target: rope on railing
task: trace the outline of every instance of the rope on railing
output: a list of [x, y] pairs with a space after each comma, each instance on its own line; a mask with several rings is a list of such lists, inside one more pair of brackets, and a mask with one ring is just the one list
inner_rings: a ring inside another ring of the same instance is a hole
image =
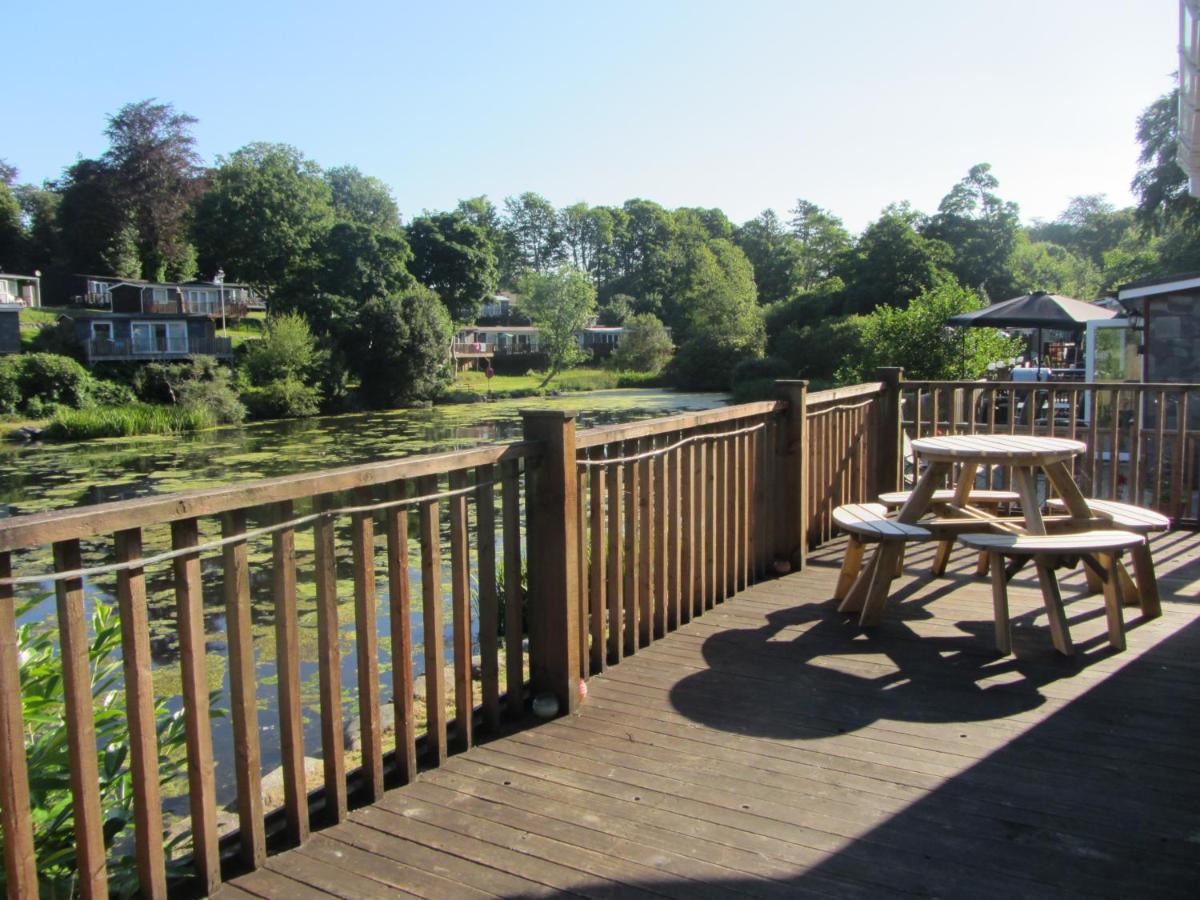
[[601, 467], [638, 461], [667, 453], [693, 442], [708, 440], [715, 440], [738, 436], [756, 431], [765, 428], [766, 422], [733, 431], [720, 433], [692, 435], [666, 447], [658, 448], [631, 456], [608, 459], [577, 459], [577, 465], [585, 467]]
[[815, 410], [806, 411], [806, 417], [810, 418], [832, 412], [849, 411], [865, 407], [873, 403], [875, 398], [856, 404], [847, 404]]
[[420, 496], [365, 505], [342, 507], [310, 514], [206, 542], [163, 552], [155, 555], [97, 566], [38, 575], [29, 575], [0, 578], [0, 585], [12, 586], [69, 580], [143, 568], [183, 557], [196, 555], [240, 542], [311, 523], [319, 519], [379, 511], [393, 508], [413, 506], [474, 492], [478, 489], [494, 486], [499, 481], [489, 480], [465, 487]]

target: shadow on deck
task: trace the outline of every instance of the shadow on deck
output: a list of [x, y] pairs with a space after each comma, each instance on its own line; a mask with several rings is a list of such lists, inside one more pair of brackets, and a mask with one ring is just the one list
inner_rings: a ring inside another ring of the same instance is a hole
[[1077, 655], [1071, 661], [1054, 654], [1034, 578], [1018, 577], [1011, 592], [1016, 657], [1000, 658], [992, 651], [990, 592], [968, 553], [955, 553], [946, 579], [927, 577], [932, 550], [913, 552], [885, 624], [868, 634], [836, 611], [830, 598], [842, 547], [839, 540], [817, 552], [805, 572], [757, 585], [594, 680], [581, 713], [480, 746], [368, 807], [221, 889], [221, 896], [369, 896], [405, 892], [428, 897], [531, 896], [568, 893], [591, 897], [970, 895], [974, 896], [1193, 895], [1200, 872], [1200, 779], [1195, 775], [1200, 719], [1200, 535], [1176, 531], [1155, 541], [1165, 614], [1153, 622], [1127, 611], [1128, 651], [1114, 654], [1107, 646], [1102, 600], [1084, 595], [1080, 573], [1061, 579]]

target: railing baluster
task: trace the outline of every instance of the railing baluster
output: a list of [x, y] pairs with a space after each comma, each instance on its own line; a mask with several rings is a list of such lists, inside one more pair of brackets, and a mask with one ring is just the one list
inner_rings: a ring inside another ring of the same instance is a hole
[[[653, 509], [653, 551], [654, 555], [653, 568], [654, 595], [652, 640], [663, 637], [667, 632], [669, 599], [667, 595], [668, 583], [667, 547], [668, 541], [667, 491], [668, 475], [666, 454], [661, 454], [651, 459], [652, 476], [654, 488], [652, 501]], [[669, 440], [669, 436], [663, 436], [662, 442]]]
[[[262, 866], [266, 856], [263, 813], [261, 757], [259, 742], [254, 652], [250, 605], [248, 554], [246, 540], [226, 544], [222, 549], [223, 584], [228, 640], [231, 713], [234, 737], [234, 765], [237, 789], [237, 805], [242, 863], [254, 869]], [[222, 520], [222, 534], [226, 538], [246, 532], [246, 514], [243, 509], [225, 514]]]
[[[424, 638], [424, 676], [426, 692], [427, 742], [430, 758], [435, 766], [443, 766], [447, 757], [446, 702], [444, 676], [445, 667], [441, 581], [442, 574], [439, 525], [439, 505], [437, 501], [424, 501], [420, 507], [420, 540], [422, 559], [423, 628]], [[438, 476], [424, 476], [419, 482], [418, 491], [421, 496], [436, 494], [438, 490]]]
[[695, 510], [694, 486], [695, 482], [695, 460], [696, 442], [681, 447], [678, 461], [680, 476], [680, 561], [679, 581], [680, 624], [690, 621], [694, 613], [696, 583]]
[[1089, 425], [1087, 444], [1089, 471], [1087, 493], [1094, 497], [1100, 497], [1101, 463], [1102, 456], [1099, 444], [1099, 390], [1094, 388], [1088, 388]]
[[[641, 559], [639, 530], [641, 481], [639, 462], [628, 463], [628, 483], [625, 499], [625, 551], [624, 582], [625, 626], [624, 635], [625, 655], [634, 655], [638, 647], [640, 601], [639, 596]], [[623, 455], [632, 455], [637, 453], [640, 445], [638, 441], [629, 441], [624, 445]]]
[[[588, 592], [580, 595], [587, 598], [590, 629], [590, 645], [588, 659], [589, 674], [603, 672], [607, 667], [606, 662], [605, 627], [607, 607], [605, 592], [607, 568], [606, 553], [604, 495], [604, 467], [594, 466], [588, 470], [590, 489], [590, 563]], [[583, 509], [581, 505], [579, 518], [583, 519]], [[581, 544], [581, 558], [584, 550]], [[580, 485], [585, 480], [581, 476]]]
[[[731, 484], [730, 488], [732, 520], [730, 531], [731, 546], [730, 559], [730, 595], [735, 594], [743, 585], [742, 574], [743, 554], [745, 497], [743, 489], [743, 477], [745, 463], [742, 436], [738, 435], [729, 439], [732, 462], [730, 469]], [[735, 428], [742, 423], [734, 422]]]
[[693, 590], [693, 616], [700, 616], [708, 605], [709, 582], [708, 577], [709, 556], [708, 541], [708, 522], [711, 508], [708, 484], [708, 466], [709, 446], [707, 441], [699, 440], [694, 445], [694, 470], [693, 474], [695, 498], [694, 509], [695, 580]]
[[[383, 796], [382, 730], [380, 720], [380, 680], [379, 673], [376, 574], [374, 559], [374, 519], [370, 512], [355, 512], [351, 518], [351, 536], [354, 597], [357, 691], [363, 764], [362, 769], [368, 798], [373, 802]], [[369, 505], [374, 501], [371, 488], [360, 488], [352, 493], [354, 505]]]
[[1161, 512], [1168, 504], [1163, 491], [1165, 422], [1166, 394], [1165, 390], [1158, 390], [1156, 398], [1155, 448], [1154, 452], [1155, 466], [1155, 472], [1150, 505]]
[[[385, 515], [387, 538], [387, 557], [394, 730], [396, 743], [395, 759], [401, 783], [406, 785], [415, 779], [417, 772], [414, 699], [413, 654], [411, 619], [411, 596], [409, 571], [408, 524], [409, 506], [387, 508]], [[390, 502], [407, 499], [406, 481], [400, 480], [389, 485], [387, 495]]]
[[502, 463], [502, 531], [504, 570], [506, 699], [506, 710], [512, 718], [523, 714], [524, 663], [523, 644], [523, 591], [521, 581], [522, 558], [521, 551], [520, 471], [518, 460]]
[[[20, 667], [14, 591], [10, 584], [0, 585], [0, 756], [5, 762], [0, 768], [0, 825], [3, 829], [4, 862], [9, 895], [16, 898], [36, 898], [39, 893], [30, 803], [27, 761], [24, 738], [23, 710], [20, 682]], [[12, 577], [11, 553], [0, 551], [0, 579]], [[139, 826], [138, 841], [142, 840], [143, 829]], [[147, 857], [139, 853], [139, 866]], [[154, 896], [163, 896], [164, 890]]]
[[496, 583], [495, 492], [492, 465], [476, 467], [475, 507], [477, 542], [477, 566], [479, 621], [479, 639], [483, 719], [490, 732], [495, 734], [500, 726], [498, 639], [499, 629], [499, 614]]
[[[280, 737], [284, 787], [284, 798], [289, 840], [294, 844], [302, 843], [308, 839], [309, 825], [300, 688], [300, 654], [296, 602], [296, 563], [294, 530], [286, 527], [272, 535], [272, 552], [276, 661], [279, 703]], [[290, 520], [294, 514], [291, 500], [276, 504], [276, 521], [283, 522]]]
[[[683, 549], [682, 526], [682, 448], [678, 448], [670, 452], [668, 463], [670, 477], [668, 494], [669, 498], [669, 508], [670, 538], [668, 542], [668, 552], [670, 563], [668, 585], [668, 594], [670, 605], [668, 627], [673, 630], [677, 629], [684, 620], [682, 616], [682, 557]], [[673, 442], [683, 435], [677, 433], [672, 437]]]
[[[334, 822], [342, 821], [347, 813], [343, 728], [342, 723], [340, 631], [338, 617], [335, 533], [335, 524], [332, 515], [320, 515], [313, 524], [314, 546], [314, 572], [317, 604], [319, 693], [323, 763], [327, 817]], [[333, 498], [327, 494], [314, 500], [318, 513], [332, 508]]]
[[[589, 638], [591, 633], [589, 587], [589, 558], [587, 489], [590, 479], [576, 465], [576, 508], [578, 513], [575, 519], [578, 560], [575, 574], [577, 587], [579, 624], [577, 631], [578, 646], [577, 651], [579, 670], [576, 675], [579, 679], [586, 680], [590, 674], [590, 659]], [[585, 458], [590, 454], [586, 449], [582, 451]], [[571, 460], [570, 464], [575, 467], [575, 460]]]
[[[635, 464], [640, 471], [639, 522], [640, 537], [638, 583], [638, 647], [647, 647], [653, 641], [653, 611], [655, 599], [654, 580], [654, 545], [653, 508], [654, 474], [651, 458], [644, 458]], [[647, 438], [643, 445], [643, 451], [653, 449], [653, 438]]]
[[1169, 514], [1176, 519], [1184, 517], [1190, 509], [1190, 484], [1186, 496], [1184, 491], [1185, 481], [1185, 473], [1187, 410], [1188, 390], [1182, 389], [1176, 396], [1176, 422], [1172, 468], [1171, 503]]
[[[145, 897], [166, 897], [165, 856], [162, 839], [163, 829], [158, 767], [158, 747], [144, 570], [139, 567], [117, 572], [117, 599], [121, 628], [123, 673], [128, 726], [130, 734], [130, 773], [134, 798], [135, 828], [135, 855], [141, 892]], [[141, 529], [127, 529], [114, 535], [117, 562], [127, 562], [142, 558]], [[8, 608], [11, 602], [0, 594], [0, 606]], [[20, 761], [23, 769], [25, 757], [22, 751]]]
[[1112, 421], [1110, 441], [1111, 448], [1110, 459], [1111, 470], [1110, 475], [1110, 488], [1109, 499], [1120, 500], [1119, 487], [1120, 453], [1120, 390], [1115, 389], [1110, 391], [1112, 414]]
[[[190, 807], [193, 844], [193, 862], [198, 872], [201, 890], [211, 893], [220, 882], [220, 870], [216, 814], [213, 753], [206, 668], [200, 559], [198, 552], [173, 559], [173, 571], [177, 608], [188, 767]], [[190, 518], [172, 523], [172, 542], [175, 549], [191, 547], [198, 543], [198, 525], [196, 519]]]
[[[623, 655], [624, 609], [623, 590], [624, 586], [623, 565], [627, 565], [623, 551], [624, 509], [624, 470], [621, 464], [607, 465], [608, 509], [608, 548], [606, 576], [607, 580], [608, 636], [607, 659], [612, 664], [620, 663]], [[612, 450], [619, 453], [619, 445]]]
[[[469, 750], [473, 743], [473, 708], [472, 651], [469, 590], [470, 562], [467, 540], [466, 494], [459, 494], [449, 498], [451, 554], [452, 621], [456, 730], [456, 747], [461, 750]], [[467, 486], [466, 474], [462, 469], [450, 473], [449, 484], [450, 490], [461, 490]]]
[[1143, 505], [1143, 491], [1142, 487], [1143, 467], [1144, 407], [1144, 390], [1135, 387], [1132, 396], [1131, 461], [1129, 481], [1129, 501], [1136, 505]]

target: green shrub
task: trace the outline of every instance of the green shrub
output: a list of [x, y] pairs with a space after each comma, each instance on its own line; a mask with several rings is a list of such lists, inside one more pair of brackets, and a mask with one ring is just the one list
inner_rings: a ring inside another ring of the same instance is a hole
[[136, 399], [133, 390], [127, 385], [112, 381], [97, 379], [92, 380], [89, 390], [89, 405], [104, 406], [118, 406], [133, 403]]
[[625, 332], [613, 356], [614, 363], [619, 369], [646, 372], [659, 372], [673, 352], [673, 344], [670, 336], [662, 322], [651, 313], [632, 315], [624, 321]]
[[20, 354], [18, 381], [23, 402], [27, 407], [35, 400], [46, 406], [62, 405], [77, 408], [86, 403], [92, 379], [87, 370], [75, 360], [68, 357], [49, 353]]
[[19, 410], [21, 403], [20, 377], [21, 365], [21, 356], [5, 356], [0, 358], [0, 413], [12, 415]]
[[260, 419], [316, 416], [320, 407], [320, 392], [318, 388], [307, 385], [297, 377], [288, 377], [274, 380], [261, 387], [252, 387], [242, 392], [241, 397], [252, 417]]
[[[30, 802], [34, 819], [34, 841], [42, 897], [71, 896], [77, 892], [77, 864], [71, 793], [71, 767], [64, 723], [65, 715], [61, 657], [53, 626], [37, 620], [18, 629], [19, 671], [29, 777]], [[111, 850], [134, 824], [132, 776], [129, 767], [130, 740], [122, 681], [120, 624], [112, 607], [98, 600], [93, 606], [88, 653], [91, 666], [92, 711], [98, 749], [99, 786], [105, 845]], [[185, 729], [182, 711], [170, 713], [164, 697], [155, 701], [160, 776], [165, 784], [186, 777]], [[137, 892], [136, 864], [132, 856], [110, 854], [109, 867], [110, 888], [114, 896], [131, 896]], [[177, 862], [168, 862], [170, 876], [185, 874]], [[29, 613], [42, 597], [22, 606], [17, 616]], [[185, 833], [174, 840], [168, 850], [189, 837]], [[4, 872], [0, 869], [0, 892], [5, 888]]]
[[146, 365], [135, 376], [134, 389], [139, 399], [152, 403], [161, 403], [203, 409], [215, 425], [241, 422], [246, 412], [233, 386], [230, 370], [211, 357], [197, 357], [180, 363], [154, 363]]

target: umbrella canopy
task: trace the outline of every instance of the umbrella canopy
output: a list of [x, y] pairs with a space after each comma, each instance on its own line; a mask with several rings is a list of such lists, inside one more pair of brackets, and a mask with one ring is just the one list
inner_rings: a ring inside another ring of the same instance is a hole
[[1118, 316], [1117, 312], [1086, 302], [1042, 291], [1038, 291], [994, 304], [981, 309], [953, 316], [948, 319], [949, 324], [962, 327], [998, 327], [1079, 330], [1089, 321], [1110, 319]]

